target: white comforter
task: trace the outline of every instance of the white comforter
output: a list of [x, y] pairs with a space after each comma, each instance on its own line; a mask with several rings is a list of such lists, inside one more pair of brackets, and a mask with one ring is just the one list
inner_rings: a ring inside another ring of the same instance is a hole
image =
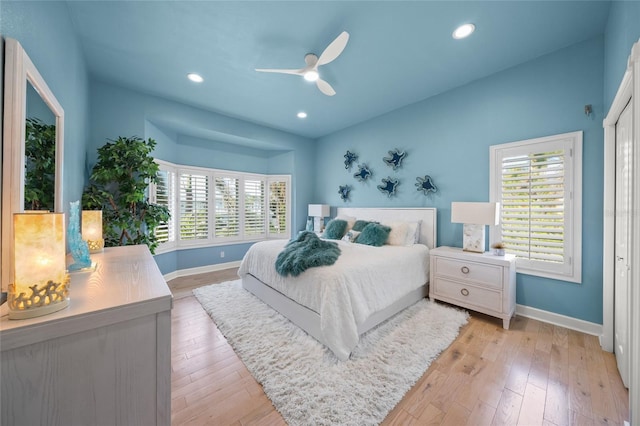
[[239, 276], [250, 274], [300, 304], [305, 306], [319, 314], [321, 319], [321, 330], [326, 345], [342, 360], [346, 360], [359, 341], [358, 327], [372, 314], [389, 306], [406, 294], [418, 288], [427, 282], [429, 269], [428, 248], [420, 244], [409, 246], [389, 246], [375, 247], [341, 241], [337, 241], [342, 253], [334, 265], [310, 268], [297, 277], [283, 277], [277, 273], [274, 266], [277, 257], [288, 241], [277, 240], [257, 243], [252, 246], [244, 257], [239, 270]]

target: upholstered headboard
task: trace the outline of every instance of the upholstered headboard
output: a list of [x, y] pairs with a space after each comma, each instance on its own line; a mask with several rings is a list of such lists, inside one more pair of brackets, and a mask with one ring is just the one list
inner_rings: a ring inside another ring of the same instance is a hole
[[430, 248], [435, 248], [437, 241], [437, 208], [353, 208], [337, 207], [337, 215], [346, 215], [365, 220], [373, 220], [382, 222], [405, 221], [409, 222], [416, 221], [421, 221], [419, 243], [424, 244]]

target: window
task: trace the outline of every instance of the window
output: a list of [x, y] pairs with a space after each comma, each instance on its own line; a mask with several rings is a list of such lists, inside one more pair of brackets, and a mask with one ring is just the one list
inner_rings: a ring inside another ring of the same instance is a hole
[[254, 241], [267, 238], [290, 238], [290, 176], [269, 176], [194, 167], [184, 167], [157, 160], [160, 167], [158, 182], [150, 187], [150, 197], [153, 202], [168, 207], [172, 218], [155, 229], [160, 242], [159, 253], [175, 247], [187, 247], [226, 244], [233, 242]]
[[180, 232], [179, 237], [181, 241], [205, 240], [209, 238], [209, 207], [208, 198], [209, 194], [208, 185], [208, 178], [206, 174], [200, 174], [184, 172], [180, 172], [179, 177], [179, 226]]
[[581, 282], [581, 243], [582, 131], [505, 144], [490, 146], [491, 168], [490, 199], [501, 203], [500, 225], [492, 229], [491, 243], [500, 241], [504, 243], [506, 252], [517, 255], [517, 272], [576, 282]]
[[265, 179], [244, 179], [244, 228], [245, 236], [262, 237], [266, 236], [265, 187]]
[[[171, 216], [175, 216], [175, 172], [163, 163], [159, 163], [160, 169], [157, 178], [157, 182], [151, 186], [150, 195], [151, 193], [151, 202], [168, 208]], [[171, 218], [168, 222], [161, 223], [156, 229], [156, 236], [160, 244], [175, 243], [175, 231], [174, 222]]]
[[268, 187], [269, 201], [268, 208], [269, 212], [268, 227], [268, 235], [272, 237], [287, 238], [289, 233], [288, 229], [289, 195], [289, 181], [288, 177], [268, 177]]
[[235, 238], [239, 237], [241, 232], [240, 225], [240, 214], [239, 179], [233, 177], [215, 176], [215, 237], [220, 238]]

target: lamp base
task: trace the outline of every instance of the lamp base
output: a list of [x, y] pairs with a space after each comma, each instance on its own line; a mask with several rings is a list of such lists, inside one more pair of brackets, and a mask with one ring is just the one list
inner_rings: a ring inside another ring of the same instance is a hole
[[104, 251], [104, 239], [99, 239], [97, 240], [86, 240], [89, 249], [89, 253], [93, 254], [96, 253], [100, 253]]
[[485, 225], [473, 224], [464, 224], [463, 229], [463, 250], [466, 251], [480, 253], [484, 253], [485, 249]]
[[31, 294], [29, 296], [24, 292], [18, 291], [15, 284], [10, 284], [8, 290], [8, 298], [7, 302], [9, 310], [9, 319], [23, 319], [37, 317], [49, 314], [63, 309], [69, 305], [69, 275], [65, 274], [63, 283], [57, 283], [50, 281], [40, 287], [36, 285], [30, 286]]
[[319, 217], [314, 217], [314, 232], [318, 233], [322, 231], [322, 226], [323, 218]]
[[65, 308], [69, 305], [69, 299], [62, 300], [63, 301], [39, 307], [22, 310], [15, 311], [9, 310], [8, 318], [11, 320], [15, 320], [32, 318], [50, 314], [56, 312]]

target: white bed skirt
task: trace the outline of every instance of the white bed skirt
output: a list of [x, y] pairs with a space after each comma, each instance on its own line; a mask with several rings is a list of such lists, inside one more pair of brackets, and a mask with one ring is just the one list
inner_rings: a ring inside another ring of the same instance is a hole
[[[251, 274], [248, 274], [242, 277], [242, 284], [244, 288], [287, 318], [323, 344], [328, 344], [323, 337], [320, 324], [320, 315], [316, 312], [296, 302], [269, 286], [265, 284]], [[415, 303], [428, 295], [428, 282], [422, 286], [410, 292], [385, 309], [373, 313], [360, 324], [358, 324], [358, 334], [361, 335], [399, 312]]]

